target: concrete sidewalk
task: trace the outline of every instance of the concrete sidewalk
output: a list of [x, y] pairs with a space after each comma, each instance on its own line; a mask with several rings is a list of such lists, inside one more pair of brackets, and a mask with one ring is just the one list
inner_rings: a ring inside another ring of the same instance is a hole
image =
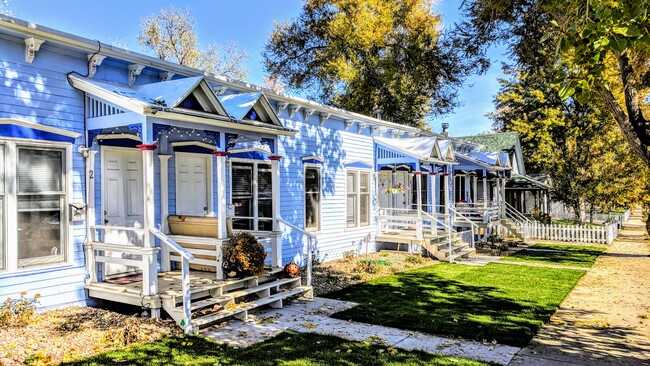
[[284, 308], [260, 311], [255, 314], [255, 320], [244, 322], [233, 320], [218, 327], [208, 328], [200, 333], [218, 342], [234, 346], [245, 347], [270, 338], [286, 330], [290, 330], [336, 336], [353, 341], [369, 341], [382, 346], [400, 348], [406, 350], [417, 350], [507, 365], [520, 349], [516, 347], [428, 335], [423, 333], [330, 318], [329, 315], [351, 308], [356, 304], [330, 299], [316, 298], [312, 301], [296, 301]]
[[645, 234], [645, 228], [640, 212], [635, 212], [622, 230], [621, 234], [612, 244], [606, 254], [599, 257], [594, 265], [585, 275], [563, 302], [551, 320], [527, 346], [519, 352], [510, 365], [566, 365], [650, 365], [650, 292], [650, 260], [648, 244]]

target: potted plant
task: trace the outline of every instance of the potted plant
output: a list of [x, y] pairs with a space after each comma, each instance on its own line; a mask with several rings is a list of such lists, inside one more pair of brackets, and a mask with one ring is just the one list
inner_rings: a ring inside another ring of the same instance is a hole
[[383, 189], [382, 193], [386, 194], [390, 193], [395, 194], [399, 194], [408, 192], [408, 187], [404, 186], [403, 187], [401, 183], [397, 183], [391, 187]]
[[240, 276], [261, 275], [264, 271], [264, 263], [266, 256], [266, 252], [263, 245], [259, 243], [256, 237], [249, 233], [241, 232], [233, 235], [229, 238], [229, 242], [222, 247], [222, 253], [223, 259], [222, 264], [226, 274], [232, 273], [236, 276]]

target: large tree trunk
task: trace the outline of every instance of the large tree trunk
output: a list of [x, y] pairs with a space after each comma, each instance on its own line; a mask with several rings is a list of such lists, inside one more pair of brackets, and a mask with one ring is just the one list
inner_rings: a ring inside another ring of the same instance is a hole
[[[611, 91], [602, 85], [596, 84], [595, 86], [604, 105], [620, 127], [625, 138], [634, 152], [650, 167], [650, 122], [644, 118], [640, 105], [640, 100], [637, 85], [638, 85], [635, 72], [629, 58], [627, 51], [618, 55], [619, 69], [624, 92], [626, 113], [617, 101]], [[646, 223], [646, 230], [650, 235], [650, 215]]]

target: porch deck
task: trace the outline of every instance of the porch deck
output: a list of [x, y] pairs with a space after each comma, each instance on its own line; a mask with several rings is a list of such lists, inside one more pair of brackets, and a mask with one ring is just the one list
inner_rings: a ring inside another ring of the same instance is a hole
[[[248, 310], [265, 305], [278, 308], [283, 306], [283, 300], [289, 297], [301, 295], [311, 296], [311, 287], [301, 285], [301, 278], [284, 277], [283, 267], [272, 267], [266, 269], [263, 275], [220, 280], [216, 279], [215, 273], [193, 270], [189, 274], [192, 323], [195, 327], [207, 326], [219, 320], [232, 316], [246, 318]], [[91, 297], [139, 306], [149, 309], [164, 308], [169, 315], [180, 324], [183, 324], [183, 276], [181, 271], [158, 272], [158, 295], [143, 296], [143, 284], [140, 273], [134, 273], [112, 276], [101, 282], [96, 282], [86, 286]]]

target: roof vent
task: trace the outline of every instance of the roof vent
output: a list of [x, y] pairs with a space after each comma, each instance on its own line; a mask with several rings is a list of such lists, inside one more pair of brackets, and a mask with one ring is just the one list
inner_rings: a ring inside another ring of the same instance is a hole
[[442, 135], [449, 137], [449, 130], [448, 132], [449, 127], [449, 123], [442, 123]]

